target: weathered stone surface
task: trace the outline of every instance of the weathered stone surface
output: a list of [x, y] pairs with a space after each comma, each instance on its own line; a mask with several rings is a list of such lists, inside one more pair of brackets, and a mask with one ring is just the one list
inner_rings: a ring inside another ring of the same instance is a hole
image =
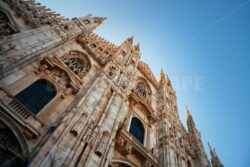
[[[0, 152], [0, 156], [7, 155], [6, 159], [14, 165], [19, 164], [30, 166], [108, 166], [159, 167], [207, 167], [211, 166], [203, 147], [201, 137], [192, 118], [187, 108], [187, 117], [188, 131], [184, 128], [179, 118], [175, 92], [168, 77], [161, 70], [159, 82], [156, 80], [148, 65], [140, 60], [140, 45], [133, 45], [133, 37], [126, 39], [119, 47], [93, 33], [94, 29], [103, 22], [106, 18], [87, 16], [80, 18], [67, 19], [32, 1], [17, 0], [19, 1], [5, 0], [1, 4], [1, 18], [4, 23], [0, 25], [0, 120], [0, 127], [11, 132], [0, 134], [0, 138], [15, 151], [9, 154], [8, 149]], [[211, 149], [212, 167], [223, 167], [215, 151]], [[8, 143], [8, 137], [16, 141], [15, 145]], [[42, 104], [41, 108], [36, 113], [33, 109]], [[41, 85], [46, 81], [45, 90]], [[9, 25], [6, 30], [1, 27]], [[20, 159], [12, 158], [18, 155]], [[29, 107], [33, 102], [35, 106]], [[48, 96], [54, 91], [53, 96]]]

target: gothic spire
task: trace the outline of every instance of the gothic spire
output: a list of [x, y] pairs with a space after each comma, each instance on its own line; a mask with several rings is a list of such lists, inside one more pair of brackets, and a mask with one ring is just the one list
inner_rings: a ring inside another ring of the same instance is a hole
[[126, 42], [127, 42], [132, 45], [133, 43], [133, 36], [132, 36], [128, 38], [127, 37]]
[[195, 124], [193, 120], [192, 116], [189, 111], [187, 104], [186, 106], [186, 118], [187, 122], [188, 130], [191, 131], [197, 130], [195, 126]]
[[135, 45], [134, 46], [134, 50], [138, 52], [139, 54], [140, 52], [140, 44], [139, 43]]
[[104, 17], [93, 17], [94, 23], [97, 23], [95, 24], [100, 25], [102, 23], [104, 23], [102, 22], [108, 18]]
[[159, 79], [160, 84], [161, 83], [164, 83], [166, 80], [166, 76], [162, 68], [161, 69]]
[[102, 22], [108, 18], [104, 17], [97, 17], [93, 16], [90, 14], [83, 17], [77, 18], [74, 19], [77, 19], [87, 30], [91, 32], [93, 30], [101, 24], [104, 23]]
[[128, 38], [122, 42], [121, 46], [124, 45], [130, 47], [133, 45], [133, 36], [132, 36]]
[[222, 163], [220, 161], [219, 157], [218, 157], [216, 152], [214, 147], [213, 149], [208, 142], [209, 150], [210, 148], [211, 159], [212, 167], [224, 167]]
[[187, 105], [186, 106], [186, 118], [187, 120], [192, 119], [192, 117], [190, 113]]

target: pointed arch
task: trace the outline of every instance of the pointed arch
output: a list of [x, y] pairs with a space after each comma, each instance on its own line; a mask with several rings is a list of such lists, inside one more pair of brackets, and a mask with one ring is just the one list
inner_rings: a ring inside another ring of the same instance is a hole
[[133, 117], [131, 121], [130, 128], [129, 127], [129, 132], [142, 144], [144, 144], [145, 130], [145, 128], [142, 122], [137, 117]]
[[79, 51], [71, 50], [67, 55], [66, 53], [63, 57], [63, 61], [75, 74], [81, 78], [85, 76], [88, 71], [89, 71], [91, 67], [91, 63], [87, 55]]
[[4, 109], [0, 108], [1, 112], [0, 113], [0, 160], [0, 166], [18, 166], [22, 167], [27, 165], [27, 161], [30, 157], [29, 153], [29, 149], [25, 139], [23, 135], [19, 129], [15, 124], [7, 115], [3, 114], [3, 110]]
[[27, 108], [34, 114], [36, 114], [47, 104], [55, 97], [57, 92], [55, 87], [50, 81], [43, 79], [39, 79], [20, 92], [15, 96], [17, 100]]
[[127, 158], [119, 156], [115, 156], [117, 157], [113, 157], [110, 162], [110, 164], [114, 165], [115, 167], [115, 165], [127, 167], [137, 167], [139, 166]]

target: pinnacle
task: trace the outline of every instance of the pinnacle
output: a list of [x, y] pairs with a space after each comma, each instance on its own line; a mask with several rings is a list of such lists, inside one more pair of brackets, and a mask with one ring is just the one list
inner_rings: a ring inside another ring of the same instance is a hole
[[136, 51], [140, 52], [140, 44], [139, 43], [135, 45], [134, 48]]
[[210, 143], [208, 141], [208, 145], [211, 152], [212, 150]]
[[125, 44], [132, 45], [133, 43], [133, 36], [129, 37], [122, 43]]
[[92, 17], [94, 18], [94, 22], [98, 24], [104, 23], [102, 22], [108, 18], [106, 17]]
[[186, 106], [186, 118], [187, 120], [192, 119], [192, 117], [190, 113], [187, 105]]
[[126, 40], [132, 44], [133, 42], [133, 35]]
[[159, 78], [159, 82], [162, 83], [166, 80], [166, 76], [162, 68], [161, 69]]

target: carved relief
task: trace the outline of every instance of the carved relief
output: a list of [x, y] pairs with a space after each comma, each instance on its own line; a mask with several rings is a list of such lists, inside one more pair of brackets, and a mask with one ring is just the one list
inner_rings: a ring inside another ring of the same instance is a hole
[[106, 145], [108, 141], [110, 133], [108, 131], [104, 131], [101, 138], [97, 144], [96, 151], [95, 152], [98, 156], [102, 156], [105, 150]]
[[64, 55], [63, 58], [64, 63], [77, 75], [81, 78], [90, 70], [90, 61], [85, 57], [87, 56], [77, 51], [70, 51], [69, 54]]
[[92, 120], [88, 127], [85, 133], [85, 135], [84, 135], [82, 140], [89, 144], [92, 148], [93, 145], [95, 140], [96, 140], [97, 134], [97, 130], [95, 126], [93, 121]]
[[99, 64], [104, 65], [117, 53], [118, 49], [118, 47], [111, 43], [107, 41], [101, 37], [95, 34], [91, 33], [86, 36], [79, 36], [77, 40], [79, 44], [81, 44], [82, 47], [88, 51]]
[[72, 51], [65, 55], [61, 59], [56, 56], [51, 57], [47, 57], [42, 60], [38, 72], [41, 71], [45, 71], [61, 88], [65, 89], [64, 93], [63, 93], [62, 97], [64, 97], [71, 93], [71, 92], [76, 93], [80, 88], [83, 82], [82, 79], [87, 73], [90, 69], [90, 63], [86, 56], [77, 51]]
[[152, 72], [147, 64], [141, 61], [140, 60], [137, 67], [139, 71], [140, 70], [149, 80], [153, 85], [157, 87], [158, 86], [158, 82], [155, 78]]
[[65, 18], [54, 12], [44, 6], [41, 6], [41, 4], [34, 1], [13, 0], [12, 0], [5, 0], [6, 3], [16, 12], [17, 16], [22, 18], [26, 24], [30, 26], [32, 28], [37, 28], [41, 26], [39, 25], [43, 25], [56, 24], [66, 20]]
[[85, 124], [86, 118], [87, 120], [88, 114], [87, 113], [83, 113], [81, 117], [80, 118], [73, 127], [70, 132], [75, 136], [76, 136], [82, 131]]

